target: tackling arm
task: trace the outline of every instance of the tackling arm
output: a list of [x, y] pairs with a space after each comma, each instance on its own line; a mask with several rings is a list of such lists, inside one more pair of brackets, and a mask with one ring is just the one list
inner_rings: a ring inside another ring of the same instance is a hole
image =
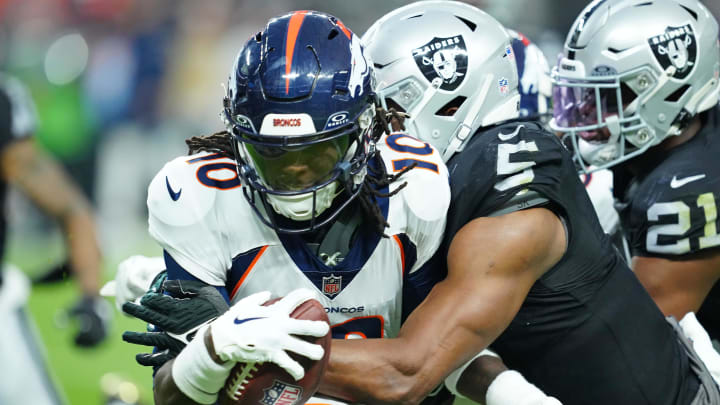
[[518, 311], [528, 292], [537, 279], [560, 260], [566, 249], [565, 229], [554, 212], [543, 208], [535, 208], [491, 218], [478, 218], [467, 224], [455, 235], [448, 253], [448, 277], [435, 286], [426, 299], [410, 316], [395, 339], [380, 339], [333, 341], [330, 362], [320, 392], [355, 402], [372, 403], [395, 403], [414, 404], [419, 402], [453, 370], [463, 364], [490, 344], [508, 325]]

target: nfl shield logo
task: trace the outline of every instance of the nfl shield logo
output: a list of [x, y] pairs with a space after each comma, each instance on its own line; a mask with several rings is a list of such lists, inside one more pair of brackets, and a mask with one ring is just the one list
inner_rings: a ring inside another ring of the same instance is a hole
[[509, 90], [509, 80], [503, 77], [498, 81], [498, 85], [499, 91], [502, 94], [508, 94]]
[[329, 276], [324, 276], [322, 279], [322, 291], [327, 297], [332, 298], [341, 292], [342, 284], [341, 286], [342, 280], [342, 276], [335, 276], [332, 274]]
[[263, 405], [293, 405], [299, 402], [302, 395], [303, 389], [300, 387], [289, 384], [276, 380], [275, 380], [272, 386], [263, 390], [264, 396], [260, 403]]

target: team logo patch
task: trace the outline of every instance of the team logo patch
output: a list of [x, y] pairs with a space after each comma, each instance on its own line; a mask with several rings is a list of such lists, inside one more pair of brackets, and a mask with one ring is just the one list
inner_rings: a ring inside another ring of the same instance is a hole
[[239, 114], [235, 116], [235, 121], [237, 125], [246, 130], [253, 133], [257, 133], [256, 132], [251, 120], [247, 117], [243, 115]]
[[327, 297], [332, 298], [341, 292], [342, 286], [342, 276], [336, 276], [332, 274], [329, 276], [324, 276], [322, 279], [322, 291]]
[[672, 77], [678, 79], [683, 79], [689, 75], [695, 65], [697, 54], [696, 38], [690, 24], [679, 27], [667, 27], [664, 33], [649, 38], [648, 42], [657, 60], [664, 70], [673, 65], [676, 69]]
[[298, 402], [302, 395], [303, 390], [301, 387], [288, 384], [277, 380], [276, 379], [271, 387], [263, 390], [264, 396], [260, 402], [264, 405], [293, 405]]
[[420, 70], [427, 79], [435, 87], [444, 90], [450, 91], [456, 89], [462, 82], [467, 70], [467, 51], [463, 37], [459, 35], [446, 38], [434, 38], [426, 44], [417, 48], [412, 51], [415, 61]]
[[326, 123], [324, 130], [328, 130], [333, 129], [348, 123], [349, 121], [349, 113], [346, 111], [341, 111], [333, 114], [329, 117]]

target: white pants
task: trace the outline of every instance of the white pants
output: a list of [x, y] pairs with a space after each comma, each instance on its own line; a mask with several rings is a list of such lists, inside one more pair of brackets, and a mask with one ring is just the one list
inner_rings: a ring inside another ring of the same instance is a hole
[[3, 266], [3, 281], [0, 290], [0, 405], [18, 405], [22, 404], [45, 405], [61, 405], [63, 401], [54, 386], [46, 369], [44, 349], [38, 343], [33, 325], [26, 312], [25, 306], [30, 288], [29, 280], [23, 273], [11, 266]]

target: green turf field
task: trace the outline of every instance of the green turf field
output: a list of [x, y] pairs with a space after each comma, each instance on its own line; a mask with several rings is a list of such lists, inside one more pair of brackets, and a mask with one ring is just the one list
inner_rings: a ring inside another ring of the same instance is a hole
[[[115, 375], [136, 385], [139, 390], [141, 405], [152, 405], [152, 390], [151, 369], [139, 366], [134, 359], [135, 353], [139, 352], [139, 346], [130, 345], [121, 340], [121, 333], [126, 330], [144, 330], [145, 325], [142, 321], [122, 315], [114, 308], [114, 301], [110, 299], [114, 316], [111, 330], [107, 339], [96, 348], [84, 349], [76, 347], [73, 342], [75, 326], [65, 315], [65, 311], [72, 306], [79, 297], [79, 293], [73, 281], [65, 281], [53, 284], [34, 286], [29, 301], [29, 309], [45, 348], [47, 361], [57, 385], [66, 399], [66, 403], [72, 405], [104, 405], [104, 396], [101, 389], [101, 378], [105, 375]], [[57, 234], [42, 240], [19, 238], [11, 233], [13, 237], [10, 242], [7, 255], [8, 261], [15, 264], [31, 275], [48, 268], [54, 263], [61, 262], [65, 255], [62, 240]], [[157, 253], [152, 245], [145, 240], [139, 241], [137, 252], [149, 255]], [[113, 276], [118, 260], [105, 263], [104, 280]], [[44, 252], [40, 256], [37, 252]]]
[[78, 296], [75, 286], [70, 281], [52, 285], [35, 287], [30, 297], [29, 308], [44, 343], [50, 368], [68, 403], [74, 405], [98, 405], [103, 404], [100, 382], [101, 377], [108, 373], [114, 373], [138, 385], [143, 404], [152, 404], [151, 370], [137, 365], [133, 359], [137, 349], [121, 340], [121, 335], [124, 330], [142, 330], [144, 324], [140, 321], [123, 316], [116, 312], [110, 335], [106, 341], [96, 348], [90, 349], [76, 348], [73, 343], [73, 326], [68, 324], [62, 315], [62, 311], [72, 305]]

